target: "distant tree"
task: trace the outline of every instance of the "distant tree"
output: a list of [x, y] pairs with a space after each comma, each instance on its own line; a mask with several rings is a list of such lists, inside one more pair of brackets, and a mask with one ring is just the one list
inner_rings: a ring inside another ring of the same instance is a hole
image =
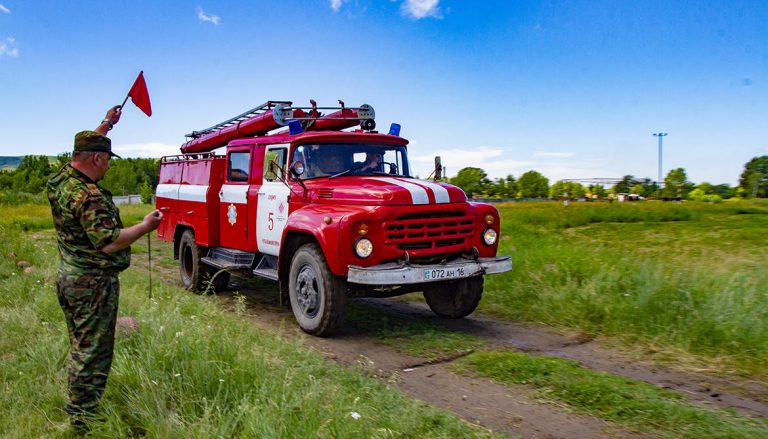
[[566, 193], [569, 199], [576, 199], [584, 197], [586, 193], [586, 190], [583, 185], [577, 182], [564, 182], [561, 180], [553, 184], [549, 189], [549, 198], [562, 199]]
[[685, 199], [690, 191], [693, 190], [693, 184], [688, 181], [686, 171], [682, 168], [677, 168], [669, 171], [664, 181], [665, 185], [663, 192], [663, 196], [669, 198], [678, 198]]
[[53, 170], [47, 156], [39, 156], [29, 155], [23, 157], [19, 165], [14, 171], [10, 172], [6, 178], [2, 178], [5, 189], [9, 189], [15, 192], [37, 193], [43, 191], [48, 178]]
[[740, 192], [743, 196], [751, 198], [755, 197], [762, 198], [768, 197], [768, 155], [755, 157], [745, 164], [745, 168], [741, 175], [739, 184]]
[[642, 187], [642, 193], [638, 192], [633, 192], [639, 195], [647, 196], [651, 196], [658, 195], [659, 187], [658, 183], [649, 178], [644, 178], [642, 179], [636, 179], [633, 188], [634, 189], [638, 187], [638, 185]]
[[[707, 195], [717, 195], [723, 199], [731, 198], [736, 195], [736, 190], [727, 184], [714, 185], [710, 183], [706, 182], [702, 182], [696, 186], [694, 190], [700, 190], [702, 194]], [[691, 197], [697, 196], [697, 194], [693, 194], [693, 190], [689, 196], [689, 198], [694, 199]]]
[[[57, 156], [53, 164], [48, 156], [24, 156], [16, 169], [9, 171], [0, 171], [0, 189], [17, 192], [40, 193], [45, 190], [45, 186], [52, 173], [56, 172], [63, 166], [71, 160], [71, 153], [64, 153]], [[110, 170], [99, 184], [117, 195], [138, 194], [141, 186], [145, 182], [153, 191], [158, 182], [159, 160], [144, 158], [140, 159], [110, 160]]]
[[159, 162], [155, 159], [139, 158], [141, 159], [130, 158], [110, 161], [110, 169], [103, 180], [100, 184], [115, 195], [127, 195], [140, 193], [141, 185], [145, 182], [154, 190], [157, 184]]
[[518, 191], [518, 196], [521, 198], [546, 198], [549, 194], [549, 180], [541, 174], [532, 170], [522, 174], [517, 183]]
[[505, 178], [499, 178], [494, 181], [490, 186], [488, 193], [489, 195], [502, 198], [515, 198], [517, 191], [517, 183], [515, 179], [512, 175], [509, 175]]
[[689, 192], [688, 197], [690, 200], [697, 201], [709, 202], [714, 203], [718, 203], [722, 201], [722, 197], [720, 195], [713, 193], [706, 193], [704, 189], [698, 187]]
[[67, 152], [59, 154], [56, 157], [56, 162], [54, 166], [55, 170], [59, 169], [70, 162], [71, 160], [71, 152]]
[[630, 175], [625, 175], [622, 180], [613, 186], [612, 192], [617, 194], [620, 193], [630, 193], [632, 187], [636, 184], [634, 176]]
[[491, 185], [492, 185], [486, 174], [482, 169], [474, 167], [467, 167], [460, 170], [455, 177], [450, 179], [450, 183], [463, 189], [469, 198], [475, 195], [482, 195], [488, 193]]
[[150, 204], [154, 193], [154, 189], [150, 186], [148, 182], [144, 181], [141, 185], [139, 189], [140, 194], [142, 203], [146, 204]]
[[587, 191], [587, 195], [590, 196], [596, 195], [599, 198], [604, 198], [608, 195], [608, 191], [606, 190], [604, 186], [597, 184], [593, 184], [588, 186]]
[[718, 195], [724, 199], [735, 197], [737, 193], [736, 188], [731, 186], [727, 184], [721, 184], [713, 186], [713, 192], [711, 193]]

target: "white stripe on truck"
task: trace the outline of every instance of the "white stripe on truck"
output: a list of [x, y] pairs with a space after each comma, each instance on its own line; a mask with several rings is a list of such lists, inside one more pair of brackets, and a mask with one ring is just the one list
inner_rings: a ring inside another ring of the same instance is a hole
[[206, 202], [206, 196], [209, 186], [207, 185], [180, 185], [178, 199], [184, 201]]
[[433, 191], [435, 198], [436, 203], [450, 203], [449, 191], [439, 184], [428, 181], [422, 180], [415, 180], [415, 183], [419, 185], [425, 186]]
[[429, 204], [428, 196], [426, 190], [422, 187], [412, 183], [393, 178], [385, 178], [374, 178], [377, 180], [385, 182], [399, 186], [409, 191], [412, 199], [412, 204]]
[[243, 204], [247, 203], [247, 192], [250, 185], [237, 185], [223, 184], [221, 190], [219, 194], [221, 202], [232, 203], [238, 203]]
[[156, 188], [156, 197], [161, 198], [165, 198], [174, 200], [178, 199], [179, 184], [158, 184]]
[[159, 184], [156, 189], [156, 197], [183, 201], [206, 202], [206, 195], [209, 187], [208, 185], [168, 184]]

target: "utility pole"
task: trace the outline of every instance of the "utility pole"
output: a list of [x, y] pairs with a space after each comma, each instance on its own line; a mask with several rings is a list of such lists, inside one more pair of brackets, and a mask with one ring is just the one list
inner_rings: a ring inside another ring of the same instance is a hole
[[661, 132], [657, 133], [653, 133], [653, 136], [658, 137], [658, 181], [659, 189], [660, 191], [663, 184], [662, 175], [662, 157], [663, 141], [663, 137], [668, 135], [668, 133]]

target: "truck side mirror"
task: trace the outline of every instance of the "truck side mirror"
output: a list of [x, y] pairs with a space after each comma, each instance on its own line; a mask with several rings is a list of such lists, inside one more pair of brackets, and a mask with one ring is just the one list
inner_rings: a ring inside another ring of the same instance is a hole
[[265, 173], [265, 178], [269, 181], [274, 181], [279, 179], [278, 175], [279, 169], [279, 167], [276, 161], [269, 161], [267, 170]]
[[290, 168], [290, 171], [293, 176], [297, 177], [301, 175], [305, 172], [305, 168], [303, 162], [299, 161], [294, 161]]
[[441, 180], [442, 176], [443, 168], [441, 164], [441, 160], [440, 156], [436, 156], [434, 160], [435, 166], [434, 174], [435, 176], [435, 180]]

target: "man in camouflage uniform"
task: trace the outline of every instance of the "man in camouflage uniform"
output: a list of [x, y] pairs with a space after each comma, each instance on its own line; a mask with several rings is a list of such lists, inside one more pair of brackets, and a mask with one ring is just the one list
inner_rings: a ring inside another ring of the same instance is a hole
[[76, 134], [72, 161], [63, 167], [47, 182], [47, 192], [52, 211], [61, 261], [56, 282], [58, 299], [64, 313], [69, 333], [72, 365], [69, 372], [69, 403], [65, 409], [75, 426], [83, 426], [86, 418], [93, 414], [104, 391], [112, 360], [118, 307], [119, 285], [118, 274], [130, 265], [130, 245], [145, 234], [156, 229], [163, 215], [156, 210], [147, 215], [142, 222], [124, 229], [117, 208], [113, 203], [111, 194], [96, 183], [108, 172], [110, 158], [115, 155], [111, 150], [111, 141], [105, 135], [120, 118], [120, 105], [109, 110], [106, 117], [94, 131], [84, 131]]

